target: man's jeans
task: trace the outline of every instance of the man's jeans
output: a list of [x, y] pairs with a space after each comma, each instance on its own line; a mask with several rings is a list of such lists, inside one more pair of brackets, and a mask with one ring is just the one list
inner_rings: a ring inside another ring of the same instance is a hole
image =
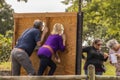
[[35, 70], [34, 70], [28, 55], [27, 54], [24, 50], [21, 50], [17, 48], [14, 48], [11, 53], [12, 61], [12, 75], [15, 76], [19, 76], [20, 74], [21, 65], [26, 71], [27, 71], [28, 75], [34, 75], [35, 74]]

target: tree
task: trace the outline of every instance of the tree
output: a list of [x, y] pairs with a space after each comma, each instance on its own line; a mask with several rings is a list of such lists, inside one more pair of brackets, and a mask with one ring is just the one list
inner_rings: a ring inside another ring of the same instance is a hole
[[[120, 37], [119, 39], [120, 33], [119, 34], [120, 26], [120, 9], [119, 11], [120, 0], [83, 0], [82, 6], [82, 10], [84, 13], [84, 21], [83, 25], [84, 23], [83, 30], [83, 41], [89, 40], [89, 38], [97, 38], [95, 37], [101, 38], [105, 41], [107, 41], [109, 39], [115, 38], [120, 41]], [[78, 10], [78, 0], [65, 0], [61, 2], [65, 4], [65, 5], [72, 4], [72, 5], [68, 7], [66, 11], [71, 12], [75, 11], [76, 13]], [[86, 5], [85, 2], [85, 1], [87, 1]]]
[[13, 28], [13, 14], [14, 10], [10, 8], [12, 7], [6, 3], [5, 0], [0, 0], [0, 34], [6, 35], [5, 34], [7, 30], [12, 30]]
[[11, 6], [7, 4], [4, 0], [0, 0], [0, 63], [8, 60], [10, 56], [10, 54], [12, 47], [12, 36], [13, 30], [12, 32], [13, 26], [13, 9], [11, 9]]

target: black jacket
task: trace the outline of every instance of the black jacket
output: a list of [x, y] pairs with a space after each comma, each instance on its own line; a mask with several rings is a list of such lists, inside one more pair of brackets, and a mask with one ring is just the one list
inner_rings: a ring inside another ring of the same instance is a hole
[[[97, 71], [101, 71], [104, 72], [103, 67], [103, 65], [104, 67], [103, 62], [107, 60], [107, 59], [108, 58], [104, 59], [104, 54], [101, 50], [97, 50], [95, 47], [91, 46], [87, 47], [86, 47], [82, 49], [82, 52], [86, 52], [87, 54], [86, 63], [85, 61], [84, 69], [87, 70], [88, 65], [91, 64], [95, 66], [95, 70]], [[83, 54], [82, 56], [84, 58], [85, 58]]]

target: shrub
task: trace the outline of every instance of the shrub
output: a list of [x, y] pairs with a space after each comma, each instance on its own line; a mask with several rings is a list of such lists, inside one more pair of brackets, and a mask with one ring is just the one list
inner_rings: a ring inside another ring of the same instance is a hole
[[7, 30], [6, 35], [4, 35], [0, 34], [0, 63], [5, 62], [9, 60], [12, 47], [12, 31], [8, 31]]

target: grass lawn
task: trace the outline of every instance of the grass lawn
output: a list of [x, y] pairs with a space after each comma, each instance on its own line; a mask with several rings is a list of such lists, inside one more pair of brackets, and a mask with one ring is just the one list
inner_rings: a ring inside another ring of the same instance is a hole
[[116, 75], [115, 72], [115, 67], [109, 63], [109, 61], [105, 62], [104, 64], [106, 67], [106, 73], [105, 71], [104, 75]]

